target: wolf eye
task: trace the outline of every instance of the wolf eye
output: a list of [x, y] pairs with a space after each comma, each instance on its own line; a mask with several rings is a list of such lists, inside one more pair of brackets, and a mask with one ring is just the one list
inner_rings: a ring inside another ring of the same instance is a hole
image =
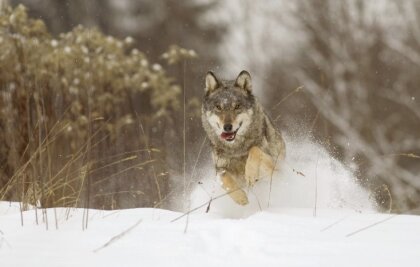
[[235, 110], [237, 110], [241, 108], [241, 106], [242, 105], [238, 104], [235, 106]]
[[216, 109], [220, 111], [221, 110], [221, 106], [219, 105], [214, 106], [216, 107]]

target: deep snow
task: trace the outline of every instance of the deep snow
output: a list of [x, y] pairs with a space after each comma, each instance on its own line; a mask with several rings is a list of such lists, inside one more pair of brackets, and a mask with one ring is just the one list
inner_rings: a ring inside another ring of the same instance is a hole
[[[35, 224], [35, 210], [23, 211], [23, 227], [21, 223], [21, 214], [18, 203], [0, 202], [0, 267], [19, 266], [49, 267], [64, 266], [258, 266], [420, 266], [420, 216], [378, 214], [368, 192], [358, 185], [351, 171], [333, 158], [320, 146], [303, 139], [298, 142], [288, 142], [288, 154], [285, 162], [274, 176], [272, 182], [268, 180], [259, 181], [249, 193], [251, 204], [243, 208], [237, 205], [229, 198], [225, 197], [212, 201], [209, 213], [205, 212], [207, 205], [189, 215], [178, 219], [184, 213], [158, 209], [137, 209], [110, 211], [89, 210], [88, 229], [82, 230], [84, 209], [47, 209], [49, 230], [42, 220], [42, 213], [38, 210], [39, 224]], [[211, 167], [199, 167], [199, 174], [202, 178], [185, 205], [187, 209], [195, 208], [222, 194], [217, 181], [212, 175]]]
[[[34, 211], [24, 212], [24, 226], [20, 226], [20, 215], [17, 203], [12, 203], [12, 207], [7, 210], [9, 203], [2, 202], [1, 206], [0, 225], [0, 266], [121, 266], [325, 266], [418, 266], [420, 259], [420, 218], [416, 216], [399, 215], [366, 230], [349, 237], [345, 236], [370, 224], [389, 218], [393, 215], [379, 214], [363, 214], [339, 210], [323, 209], [318, 210], [317, 217], [313, 217], [311, 209], [270, 209], [252, 215], [245, 219], [228, 219], [209, 214], [196, 214], [189, 217], [188, 227], [185, 234], [186, 217], [174, 222], [169, 222], [180, 215], [180, 213], [156, 209], [137, 209], [113, 211], [90, 210], [89, 228], [82, 231], [82, 210], [71, 210], [69, 219], [66, 219], [66, 209], [57, 209], [59, 229], [54, 229], [54, 210], [48, 210], [50, 228], [47, 232], [44, 224], [36, 225], [34, 221]], [[135, 224], [140, 220], [140, 224], [130, 232], [101, 249], [100, 248], [114, 237]]]

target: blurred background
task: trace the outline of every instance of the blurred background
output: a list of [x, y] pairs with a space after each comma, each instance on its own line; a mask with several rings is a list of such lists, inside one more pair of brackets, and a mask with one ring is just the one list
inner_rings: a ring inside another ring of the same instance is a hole
[[242, 0], [219, 1], [213, 0], [1, 0], [0, 41], [0, 198], [48, 207], [55, 206], [91, 207], [109, 209], [137, 207], [170, 207], [172, 199], [179, 194], [186, 194], [200, 178], [194, 176], [195, 163], [208, 156], [209, 152], [200, 123], [200, 109], [204, 75], [207, 70], [213, 70], [221, 77], [233, 79], [244, 68], [252, 74], [255, 92], [280, 130], [288, 136], [309, 136], [329, 149], [332, 155], [356, 173], [360, 183], [371, 191], [372, 195], [383, 209], [409, 213], [420, 206], [420, 23], [420, 0], [385, 0], [379, 1], [345, 0], [260, 1]]

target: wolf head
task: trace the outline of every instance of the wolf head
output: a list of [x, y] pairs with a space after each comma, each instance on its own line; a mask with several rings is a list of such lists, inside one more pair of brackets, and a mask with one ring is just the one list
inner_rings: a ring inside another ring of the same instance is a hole
[[206, 76], [205, 83], [205, 93], [202, 110], [202, 118], [204, 127], [209, 137], [223, 142], [227, 144], [233, 144], [238, 138], [246, 133], [251, 123], [255, 105], [255, 99], [252, 93], [252, 84], [250, 74], [246, 71], [242, 71], [235, 80], [222, 80], [217, 78], [214, 73], [209, 71]]

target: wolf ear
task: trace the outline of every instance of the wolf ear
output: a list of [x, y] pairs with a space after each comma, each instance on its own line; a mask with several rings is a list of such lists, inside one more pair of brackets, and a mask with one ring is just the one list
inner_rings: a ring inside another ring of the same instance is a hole
[[247, 71], [243, 70], [244, 71], [241, 71], [237, 78], [235, 82], [235, 85], [249, 92], [253, 91], [252, 90], [252, 87], [251, 76]]
[[209, 71], [208, 71], [206, 75], [205, 82], [205, 92], [208, 93], [214, 91], [217, 87], [218, 89], [219, 83], [216, 77], [213, 72]]

